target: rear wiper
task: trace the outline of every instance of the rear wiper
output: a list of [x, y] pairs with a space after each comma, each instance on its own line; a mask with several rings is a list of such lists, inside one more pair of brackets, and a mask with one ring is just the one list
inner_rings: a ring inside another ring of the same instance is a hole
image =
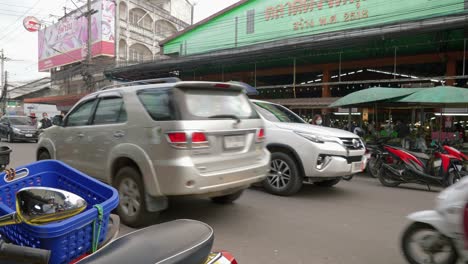
[[209, 118], [228, 118], [236, 120], [237, 123], [240, 123], [241, 121], [241, 119], [235, 115], [231, 115], [228, 114], [224, 115], [217, 115], [207, 117]]

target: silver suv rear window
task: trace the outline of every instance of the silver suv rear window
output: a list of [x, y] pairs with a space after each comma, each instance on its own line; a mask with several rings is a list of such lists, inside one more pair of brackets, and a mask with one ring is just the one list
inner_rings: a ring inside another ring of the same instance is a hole
[[224, 90], [224, 91], [209, 89], [183, 89], [187, 114], [192, 117], [189, 119], [203, 119], [227, 116], [234, 116], [240, 119], [255, 119], [260, 118], [248, 99], [246, 95], [239, 91], [234, 91]]
[[159, 89], [148, 89], [139, 91], [137, 94], [141, 102], [153, 120], [160, 121], [165, 121], [180, 120], [179, 115], [174, 103], [173, 98], [173, 91], [169, 88], [163, 88]]

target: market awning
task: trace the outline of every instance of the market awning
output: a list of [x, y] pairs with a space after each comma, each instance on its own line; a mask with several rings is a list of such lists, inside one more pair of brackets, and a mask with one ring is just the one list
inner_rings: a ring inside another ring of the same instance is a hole
[[329, 107], [333, 108], [340, 107], [348, 107], [374, 103], [385, 101], [393, 99], [398, 99], [402, 97], [410, 95], [419, 91], [423, 90], [425, 88], [388, 88], [374, 87], [352, 93], [338, 100], [330, 105]]
[[401, 103], [426, 104], [435, 105], [440, 104], [444, 105], [455, 104], [468, 104], [468, 88], [461, 88], [450, 86], [438, 86], [438, 87], [422, 89], [420, 91], [413, 93], [396, 101]]

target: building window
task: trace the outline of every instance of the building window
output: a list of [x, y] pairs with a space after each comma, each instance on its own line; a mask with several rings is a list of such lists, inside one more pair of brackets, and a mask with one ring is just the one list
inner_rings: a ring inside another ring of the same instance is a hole
[[170, 22], [163, 20], [159, 20], [155, 22], [155, 32], [156, 34], [164, 37], [168, 37], [176, 33], [177, 31], [177, 30], [174, 25], [173, 26]]
[[150, 30], [152, 30], [152, 25], [153, 21], [148, 13], [140, 9], [135, 8], [131, 10], [129, 16], [130, 24], [140, 27]]
[[121, 19], [126, 20], [127, 18], [127, 6], [124, 2], [120, 2], [119, 11], [120, 14], [119, 15]]
[[145, 46], [141, 44], [135, 44], [129, 47], [129, 60], [135, 62], [139, 62], [148, 61], [153, 59], [152, 57], [153, 55], [150, 49]]
[[120, 40], [119, 43], [119, 58], [122, 60], [126, 60], [127, 56], [127, 45], [125, 41], [126, 40]]
[[251, 34], [255, 32], [255, 10], [253, 9], [247, 11], [247, 28], [246, 32], [247, 34]]

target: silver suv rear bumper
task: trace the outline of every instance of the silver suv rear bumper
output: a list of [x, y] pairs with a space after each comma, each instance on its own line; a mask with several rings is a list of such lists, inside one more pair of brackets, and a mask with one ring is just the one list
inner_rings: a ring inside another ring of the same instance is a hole
[[201, 195], [224, 191], [232, 189], [238, 189], [247, 188], [254, 183], [264, 180], [270, 168], [270, 155], [268, 152], [262, 159], [248, 166], [235, 168], [207, 173], [201, 173], [193, 166], [165, 166], [161, 164], [157, 164], [157, 173], [161, 191], [163, 195], [171, 196], [180, 195]]

